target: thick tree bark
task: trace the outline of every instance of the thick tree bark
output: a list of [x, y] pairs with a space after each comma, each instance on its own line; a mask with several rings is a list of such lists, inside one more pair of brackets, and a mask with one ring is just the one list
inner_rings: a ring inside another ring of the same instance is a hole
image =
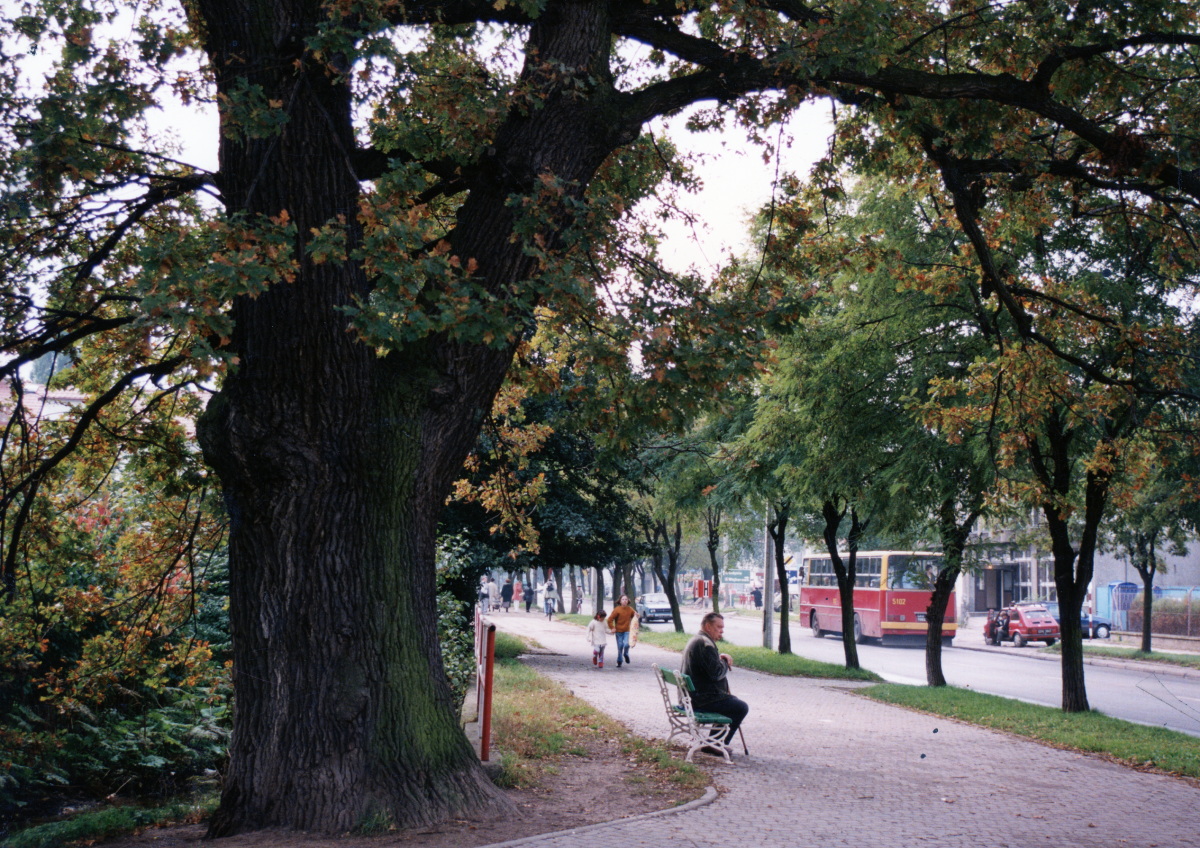
[[[353, 340], [336, 310], [367, 290], [360, 268], [350, 263], [311, 264], [303, 254], [308, 231], [348, 213], [348, 241], [355, 243], [358, 187], [341, 150], [353, 144], [348, 93], [318, 70], [299, 76], [265, 69], [258, 78], [290, 106], [290, 120], [278, 138], [243, 143], [227, 137], [221, 145], [221, 188], [230, 210], [275, 215], [285, 210], [297, 226], [299, 271], [291, 283], [279, 283], [257, 298], [235, 301], [233, 345], [240, 362], [200, 423], [205, 456], [221, 477], [230, 520], [230, 616], [234, 650], [235, 722], [221, 804], [209, 827], [213, 837], [272, 825], [341, 833], [367, 822], [423, 823], [482, 809], [501, 814], [508, 805], [483, 772], [460, 727], [440, 660], [431, 562], [438, 504], [429, 495], [445, 491], [444, 474], [431, 473], [429, 456], [460, 456], [473, 435], [460, 426], [432, 445], [425, 409], [429, 386], [413, 379], [413, 360], [381, 359]], [[233, 48], [253, 56], [260, 34], [248, 25]]]
[[[200, 423], [204, 456], [220, 475], [230, 518], [230, 602], [236, 709], [229, 770], [210, 836], [272, 826], [344, 833], [364, 823], [415, 826], [459, 815], [503, 815], [509, 805], [485, 775], [462, 730], [439, 657], [433, 565], [437, 514], [511, 361], [512, 350], [429, 339], [383, 357], [354, 339], [340, 310], [370, 291], [362, 269], [351, 260], [313, 264], [304, 253], [311, 229], [343, 218], [350, 249], [358, 243], [358, 180], [351, 166], [354, 145], [349, 88], [304, 50], [323, 12], [319, 3], [282, 0], [248, 6], [228, 0], [198, 0], [219, 93], [228, 97], [255, 85], [288, 113], [279, 135], [248, 139], [235, 125], [223, 126], [219, 183], [229, 213], [290, 217], [296, 228], [296, 277], [233, 303], [233, 348], [240, 361]], [[500, 297], [537, 270], [514, 231], [510, 194], [534, 191], [541, 175], [552, 174], [580, 193], [610, 150], [633, 137], [601, 112], [609, 46], [606, 3], [562, 3], [531, 28], [526, 77], [545, 93], [540, 108], [511, 113], [492, 146], [478, 182], [460, 208], [451, 244], [455, 255], [476, 261], [482, 283]], [[567, 71], [601, 81], [599, 97], [584, 97]], [[550, 246], [566, 219], [560, 214], [545, 236]]]

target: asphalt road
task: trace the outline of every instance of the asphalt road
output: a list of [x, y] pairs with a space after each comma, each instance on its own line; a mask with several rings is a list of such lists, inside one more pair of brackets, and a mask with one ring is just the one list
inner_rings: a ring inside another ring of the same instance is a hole
[[[1200, 672], [1180, 673], [1149, 663], [1116, 662], [1090, 663], [1084, 668], [1089, 704], [1102, 713], [1144, 724], [1161, 726], [1200, 737]], [[943, 650], [943, 671], [949, 684], [1053, 707], [1062, 705], [1061, 667], [1057, 655], [1039, 655], [1040, 643], [1018, 649], [1009, 644], [999, 648], [984, 645], [981, 620], [976, 617], [956, 639], [954, 647]], [[860, 664], [891, 682], [923, 685], [926, 679], [923, 647], [885, 647], [869, 643], [858, 646]], [[815, 638], [808, 628], [791, 621], [789, 630], [794, 654], [837, 664], [845, 662], [841, 637]], [[725, 638], [736, 645], [762, 645], [762, 623], [757, 618], [726, 616]], [[689, 633], [697, 631], [702, 611], [683, 611], [683, 624]], [[669, 624], [642, 625], [655, 630], [671, 629]], [[776, 615], [774, 625], [777, 645], [779, 621]]]

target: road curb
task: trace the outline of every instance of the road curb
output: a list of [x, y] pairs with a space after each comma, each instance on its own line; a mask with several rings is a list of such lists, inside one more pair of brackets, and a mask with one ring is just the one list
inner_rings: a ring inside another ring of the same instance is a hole
[[550, 832], [498, 843], [492, 843], [478, 848], [506, 848], [534, 844], [538, 842], [566, 836], [586, 834], [592, 831], [610, 828], [615, 824], [624, 824], [687, 812], [706, 806], [716, 800], [721, 795], [714, 787], [709, 786], [702, 797], [682, 805], [666, 809], [564, 830]]
[[[1158, 662], [1130, 660], [1100, 657], [1090, 657], [1084, 654], [1084, 664], [1134, 671], [1140, 671], [1150, 674], [1163, 674], [1191, 679], [1200, 679], [1200, 670]], [[966, 650], [987, 653], [1008, 653], [1002, 648], [956, 644], [955, 649]], [[1036, 651], [1023, 656], [1041, 661], [1061, 663], [1061, 657], [1056, 655], [1047, 655]]]

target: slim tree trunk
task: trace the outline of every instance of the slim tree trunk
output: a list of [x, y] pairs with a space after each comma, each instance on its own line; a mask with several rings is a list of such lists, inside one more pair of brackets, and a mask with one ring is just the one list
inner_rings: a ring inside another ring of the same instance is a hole
[[720, 589], [720, 567], [717, 554], [720, 544], [720, 534], [721, 514], [720, 510], [710, 508], [705, 510], [705, 518], [707, 531], [706, 546], [709, 555], [712, 574], [712, 590], [711, 594], [712, 612], [720, 613], [719, 593]]
[[790, 609], [785, 551], [786, 531], [790, 510], [790, 503], [784, 502], [774, 507], [776, 521], [768, 527], [773, 543], [774, 560], [781, 597], [779, 625], [778, 653], [783, 654], [791, 654], [789, 613]]
[[959, 511], [953, 500], [942, 501], [939, 511], [939, 531], [943, 544], [943, 566], [940, 570], [935, 581], [930, 603], [927, 608], [926, 657], [927, 684], [932, 687], [946, 686], [946, 682], [942, 668], [942, 632], [949, 600], [962, 569], [963, 553], [970, 534], [982, 510], [982, 495], [974, 495], [975, 501], [960, 524], [957, 520]]
[[1080, 615], [1082, 597], [1076, 587], [1074, 573], [1077, 554], [1070, 542], [1068, 525], [1064, 517], [1050, 504], [1043, 508], [1052, 542], [1054, 561], [1056, 589], [1060, 612], [1060, 628], [1063, 695], [1062, 709], [1067, 712], [1083, 712], [1089, 709], [1085, 686]]
[[1131, 541], [1126, 543], [1126, 550], [1130, 561], [1141, 578], [1143, 585], [1143, 608], [1140, 649], [1144, 654], [1152, 651], [1153, 580], [1157, 570], [1157, 560], [1153, 539], [1138, 530]]
[[841, 558], [837, 543], [840, 523], [848, 508], [839, 510], [832, 501], [826, 501], [822, 507], [822, 513], [825, 521], [823, 534], [827, 549], [831, 557], [839, 588], [841, 620], [845, 665], [849, 670], [861, 668], [857, 653], [857, 645], [853, 637], [853, 592], [856, 579], [856, 561], [857, 519], [851, 509], [852, 519], [851, 543], [849, 547], [849, 559], [845, 563]]
[[927, 628], [926, 633], [926, 662], [927, 684], [932, 687], [939, 687], [947, 685], [941, 663], [943, 641], [942, 633], [949, 597], [960, 572], [960, 567], [956, 564], [946, 566], [940, 570], [935, 581], [930, 603], [926, 611]]
[[1144, 653], [1150, 653], [1152, 649], [1153, 584], [1154, 570], [1140, 566], [1137, 569], [1143, 581], [1143, 615], [1140, 650]]
[[1042, 507], [1051, 541], [1054, 563], [1054, 576], [1060, 611], [1060, 632], [1062, 651], [1063, 711], [1080, 712], [1089, 710], [1084, 674], [1081, 623], [1082, 601], [1092, 578], [1097, 531], [1104, 512], [1108, 491], [1108, 478], [1088, 470], [1085, 479], [1082, 529], [1078, 552], [1072, 545], [1068, 514], [1061, 505], [1070, 495], [1073, 485], [1071, 448], [1075, 432], [1065, 425], [1065, 412], [1046, 419], [1043, 439], [1032, 442], [1029, 450], [1030, 465], [1046, 493]]
[[[673, 541], [665, 519], [656, 521], [652, 528], [646, 531], [647, 541], [651, 548], [653, 569], [670, 603], [675, 631], [679, 633], [684, 632], [676, 588], [676, 579], [678, 563], [678, 553], [681, 536], [681, 526], [677, 521]], [[666, 554], [667, 566], [665, 573], [663, 567], [664, 554]]]

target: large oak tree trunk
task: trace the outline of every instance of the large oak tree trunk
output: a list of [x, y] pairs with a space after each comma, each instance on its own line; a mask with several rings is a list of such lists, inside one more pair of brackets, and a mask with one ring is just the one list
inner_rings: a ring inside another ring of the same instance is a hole
[[[198, 0], [220, 94], [235, 95], [243, 85], [261, 86], [266, 100], [283, 105], [288, 118], [278, 135], [247, 140], [223, 113], [220, 186], [228, 211], [273, 216], [285, 211], [296, 226], [296, 277], [233, 303], [233, 348], [240, 361], [199, 425], [205, 456], [221, 477], [230, 519], [230, 601], [236, 708], [228, 774], [210, 836], [276, 825], [331, 833], [387, 823], [410, 827], [465, 814], [496, 816], [509, 807], [487, 778], [460, 727], [442, 664], [436, 629], [434, 550], [438, 514], [511, 360], [513, 350], [429, 339], [383, 357], [356, 341], [339, 310], [370, 289], [360, 266], [348, 260], [314, 264], [304, 254], [310, 231], [342, 217], [351, 249], [358, 241], [358, 180], [347, 152], [354, 149], [349, 88], [305, 53], [304, 42], [322, 13], [319, 4], [277, 0], [262, 20], [232, 0]], [[600, 126], [588, 99], [562, 74], [545, 80], [542, 109], [512, 112], [490, 151], [494, 166], [461, 206], [451, 244], [456, 255], [476, 260], [482, 280], [498, 296], [535, 272], [535, 261], [513, 235], [515, 221], [507, 200], [513, 192], [533, 192], [542, 174], [553, 174], [581, 191], [615, 143], [612, 125]], [[527, 80], [546, 68], [607, 69], [606, 5], [569, 4], [531, 29]], [[566, 221], [561, 215], [544, 236], [548, 246]]]
[[[265, 63], [251, 77], [290, 106], [288, 123], [279, 137], [246, 142], [228, 136], [221, 145], [221, 188], [230, 210], [289, 217], [296, 225], [299, 269], [292, 282], [279, 282], [257, 298], [240, 297], [233, 306], [238, 364], [200, 426], [206, 457], [220, 475], [230, 519], [230, 616], [234, 656], [235, 723], [221, 805], [209, 828], [214, 836], [273, 825], [342, 833], [368, 822], [422, 823], [473, 810], [507, 808], [480, 766], [458, 723], [437, 645], [432, 560], [438, 493], [445, 491], [446, 461], [432, 474], [430, 456], [460, 457], [471, 433], [442, 431], [438, 444], [431, 444], [427, 364], [424, 385], [400, 360], [380, 359], [353, 339], [336, 310], [367, 290], [361, 269], [348, 261], [314, 265], [303, 256], [309, 230], [345, 214], [350, 244], [358, 238], [354, 217], [359, 188], [342, 151], [353, 145], [348, 92], [317, 69], [306, 75], [278, 72]], [[245, 56], [253, 56], [259, 40], [249, 25], [236, 39]], [[218, 81], [228, 89], [233, 72]]]

